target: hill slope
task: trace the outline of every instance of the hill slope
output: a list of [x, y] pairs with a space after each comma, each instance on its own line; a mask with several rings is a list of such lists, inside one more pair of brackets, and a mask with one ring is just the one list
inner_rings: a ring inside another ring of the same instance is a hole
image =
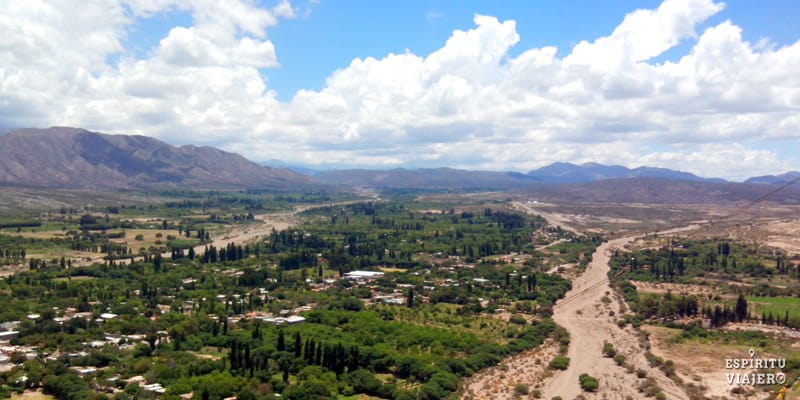
[[0, 184], [48, 187], [85, 188], [275, 188], [282, 189], [308, 187], [315, 184], [310, 178], [285, 169], [263, 167], [238, 155], [210, 147], [185, 146], [175, 147], [153, 138], [142, 136], [108, 135], [75, 128], [54, 127], [46, 129], [19, 129], [0, 136]]

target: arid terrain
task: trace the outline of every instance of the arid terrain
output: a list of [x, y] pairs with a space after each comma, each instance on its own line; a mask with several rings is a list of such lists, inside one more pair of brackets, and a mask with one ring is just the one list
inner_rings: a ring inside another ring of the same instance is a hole
[[[687, 387], [711, 399], [736, 398], [768, 399], [772, 393], [749, 387], [736, 389], [725, 380], [724, 358], [739, 357], [748, 350], [743, 346], [720, 347], [712, 345], [703, 346], [673, 345], [668, 339], [676, 334], [665, 328], [648, 327], [644, 338], [630, 327], [621, 330], [615, 322], [625, 310], [620, 297], [613, 294], [607, 280], [609, 256], [613, 250], [631, 244], [639, 236], [631, 235], [609, 241], [598, 248], [587, 271], [573, 281], [573, 289], [555, 307], [554, 320], [569, 331], [571, 339], [568, 355], [571, 363], [566, 371], [549, 371], [544, 366], [556, 355], [555, 351], [526, 354], [507, 360], [501, 365], [473, 378], [468, 386], [472, 395], [497, 397], [512, 396], [514, 385], [522, 381], [543, 398], [548, 399], [556, 396], [569, 400], [581, 395], [585, 398], [642, 398], [642, 380], [636, 373], [654, 378], [667, 399], [690, 399]], [[672, 215], [675, 219], [658, 221], [659, 226], [676, 226], [682, 224], [699, 223], [688, 228], [670, 232], [664, 228], [658, 235], [717, 237], [748, 241], [792, 255], [800, 254], [800, 223], [794, 207], [769, 205], [743, 209], [738, 206], [715, 207], [704, 205], [687, 207], [653, 206], [651, 215], [661, 217]], [[609, 229], [620, 231], [620, 226], [629, 226], [633, 232], [649, 224], [647, 207], [633, 207], [626, 213], [615, 207], [606, 208], [607, 215], [582, 215], [570, 214], [580, 208], [515, 202], [513, 207], [542, 216], [565, 229], [591, 231], [598, 229], [610, 234]], [[690, 295], [713, 296], [722, 282], [712, 279], [701, 285], [637, 282], [637, 289], [644, 293], [678, 293]], [[726, 331], [762, 331], [787, 342], [790, 348], [798, 347], [799, 334], [790, 329], [741, 324], [731, 324]], [[680, 384], [667, 377], [660, 369], [651, 367], [643, 355], [648, 350], [657, 356], [673, 361]], [[578, 376], [585, 372], [601, 381], [598, 392], [588, 393], [580, 389]], [[613, 345], [617, 353], [626, 356], [622, 367], [601, 353], [605, 342]], [[709, 228], [708, 222], [723, 219]], [[781, 354], [764, 354], [763, 357], [777, 357]], [[522, 376], [511, 375], [512, 370]], [[545, 358], [533, 360], [526, 357]]]
[[627, 396], [637, 397], [639, 393], [636, 389], [639, 380], [634, 373], [618, 365], [610, 358], [604, 356], [602, 352], [605, 341], [613, 344], [618, 354], [622, 354], [634, 370], [643, 369], [647, 371], [647, 375], [655, 378], [666, 394], [675, 399], [689, 399], [682, 389], [657, 370], [648, 366], [637, 336], [631, 329], [621, 329], [616, 325], [614, 315], [619, 315], [622, 311], [618, 300], [612, 296], [607, 280], [609, 253], [632, 241], [636, 237], [625, 237], [605, 243], [599, 247], [585, 273], [573, 282], [573, 288], [564, 299], [556, 304], [554, 320], [569, 331], [571, 340], [569, 352], [570, 364], [566, 371], [557, 372], [544, 385], [543, 398], [558, 396], [565, 398], [574, 398], [582, 393], [579, 383], [579, 375], [586, 373], [597, 378], [603, 383], [597, 393], [589, 394], [590, 398], [623, 398]]

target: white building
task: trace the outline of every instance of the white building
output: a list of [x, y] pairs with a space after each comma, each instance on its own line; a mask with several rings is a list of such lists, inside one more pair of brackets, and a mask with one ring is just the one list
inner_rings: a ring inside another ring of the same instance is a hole
[[362, 271], [358, 270], [356, 271], [352, 271], [344, 274], [344, 278], [356, 280], [363, 279], [367, 280], [382, 277], [385, 273], [378, 271]]

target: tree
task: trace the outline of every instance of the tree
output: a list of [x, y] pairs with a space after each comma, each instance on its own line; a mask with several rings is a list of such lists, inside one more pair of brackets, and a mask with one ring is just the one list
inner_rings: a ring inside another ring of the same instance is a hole
[[322, 383], [316, 382], [304, 382], [302, 385], [298, 384], [291, 384], [283, 393], [284, 397], [291, 400], [309, 400], [334, 399], [334, 398], [326, 387]]
[[736, 303], [735, 309], [736, 321], [740, 322], [745, 320], [747, 316], [747, 302], [743, 295], [739, 293]]
[[294, 335], [294, 351], [295, 357], [299, 358], [301, 356], [302, 346], [302, 340], [299, 331], [296, 331]]
[[89, 214], [84, 214], [86, 215], [81, 216], [79, 220], [79, 225], [83, 226], [86, 225], [93, 225], [97, 224], [97, 221], [95, 217]]
[[279, 351], [285, 351], [286, 348], [285, 343], [285, 334], [283, 329], [280, 329], [278, 335], [276, 349]]
[[407, 305], [409, 308], [413, 307], [414, 303], [414, 290], [412, 286], [409, 290], [407, 300]]

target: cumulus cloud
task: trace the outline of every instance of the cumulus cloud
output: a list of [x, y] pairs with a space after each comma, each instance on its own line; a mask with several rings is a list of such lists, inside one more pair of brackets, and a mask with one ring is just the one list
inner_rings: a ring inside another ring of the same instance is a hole
[[[248, 0], [119, 0], [90, 5], [67, 1], [36, 1], [0, 3], [0, 125], [33, 126], [70, 125], [110, 132], [148, 134], [176, 143], [214, 144], [257, 160], [280, 159], [298, 163], [370, 167], [423, 166], [526, 170], [556, 161], [596, 162], [670, 167], [705, 175], [732, 178], [779, 172], [798, 162], [782, 158], [767, 150], [752, 150], [760, 143], [797, 140], [800, 116], [800, 42], [780, 47], [745, 41], [735, 21], [726, 21], [699, 32], [697, 27], [725, 7], [710, 0], [665, 0], [657, 9], [631, 11], [608, 36], [583, 40], [560, 58], [555, 46], [527, 49], [513, 57], [509, 52], [520, 40], [515, 21], [475, 14], [472, 29], [454, 31], [441, 48], [427, 55], [405, 53], [353, 60], [347, 67], [330, 73], [322, 90], [299, 90], [290, 101], [280, 102], [269, 88], [269, 69], [279, 65], [279, 51], [268, 38], [268, 30], [285, 18], [294, 18], [298, 9], [285, 0], [264, 8]], [[151, 51], [140, 57], [124, 47], [125, 38], [138, 19], [179, 10], [192, 14], [192, 26], [173, 26]], [[666, 51], [689, 41], [691, 50], [674, 61], [653, 62]]]

